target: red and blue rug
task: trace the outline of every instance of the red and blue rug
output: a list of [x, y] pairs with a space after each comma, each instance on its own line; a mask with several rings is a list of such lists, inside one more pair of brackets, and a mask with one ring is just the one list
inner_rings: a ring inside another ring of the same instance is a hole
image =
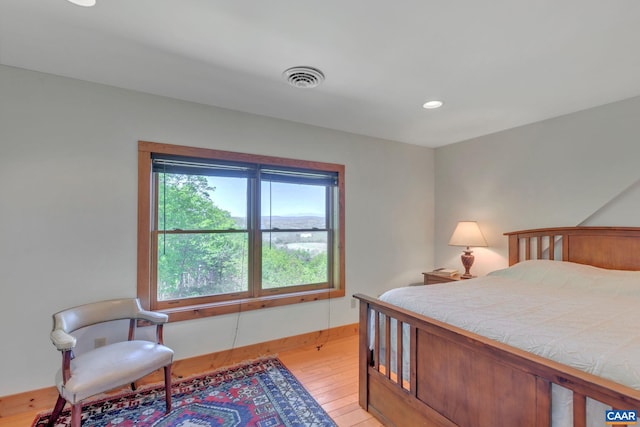
[[[336, 425], [321, 407], [277, 358], [268, 358], [225, 370], [210, 373], [174, 384], [172, 388], [173, 410], [166, 415], [163, 387], [154, 387], [88, 403], [82, 410], [82, 427], [179, 427], [244, 426], [269, 427], [286, 426], [332, 426]], [[70, 415], [68, 407], [61, 415], [54, 427], [69, 427]], [[31, 427], [46, 427], [50, 412], [40, 415], [34, 422]]]

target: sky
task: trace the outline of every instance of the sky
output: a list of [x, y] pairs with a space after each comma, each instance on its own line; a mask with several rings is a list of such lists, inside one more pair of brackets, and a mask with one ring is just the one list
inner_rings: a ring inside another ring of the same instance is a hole
[[[263, 182], [262, 216], [268, 215], [277, 216], [301, 216], [305, 215], [324, 216], [325, 212], [325, 188], [321, 186]], [[210, 193], [212, 199], [217, 207], [229, 211], [233, 217], [246, 217], [246, 180], [237, 178], [219, 177], [207, 177], [210, 186], [215, 187], [215, 191]], [[269, 213], [269, 193], [272, 205]]]

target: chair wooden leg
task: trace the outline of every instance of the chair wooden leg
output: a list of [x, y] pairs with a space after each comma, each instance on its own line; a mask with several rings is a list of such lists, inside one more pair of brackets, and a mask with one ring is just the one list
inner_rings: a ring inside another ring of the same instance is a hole
[[47, 427], [53, 427], [65, 405], [66, 401], [61, 395], [59, 395], [54, 408], [48, 422]]
[[81, 427], [81, 422], [82, 406], [81, 402], [76, 404], [72, 405], [71, 416], [71, 422], [70, 427]]
[[165, 385], [166, 414], [168, 414], [171, 410], [172, 406], [172, 402], [171, 379], [171, 368], [172, 364], [164, 367]]

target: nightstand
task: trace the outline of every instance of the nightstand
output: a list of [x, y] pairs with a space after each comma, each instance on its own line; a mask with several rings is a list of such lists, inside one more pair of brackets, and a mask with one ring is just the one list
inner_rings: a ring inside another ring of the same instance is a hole
[[448, 276], [439, 274], [432, 272], [423, 272], [424, 280], [424, 285], [430, 285], [440, 283], [444, 283], [458, 281], [462, 280], [460, 273], [453, 276]]

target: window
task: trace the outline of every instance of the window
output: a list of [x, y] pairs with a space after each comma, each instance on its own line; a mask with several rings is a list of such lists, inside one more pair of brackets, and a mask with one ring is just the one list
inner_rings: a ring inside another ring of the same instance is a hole
[[340, 165], [144, 142], [139, 142], [138, 296], [148, 308], [168, 312], [173, 320], [179, 320], [335, 297], [344, 296], [344, 166]]

